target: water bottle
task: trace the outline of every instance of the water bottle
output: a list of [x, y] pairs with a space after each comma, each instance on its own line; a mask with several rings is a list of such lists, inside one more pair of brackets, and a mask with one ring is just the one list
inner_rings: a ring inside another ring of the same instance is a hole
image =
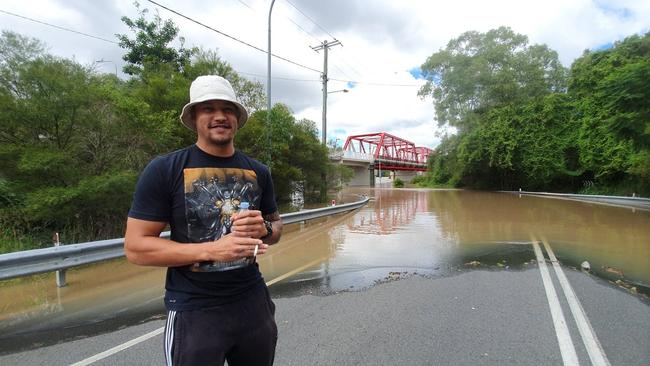
[[[250, 206], [249, 202], [244, 201], [240, 203], [238, 212], [242, 212], [248, 210]], [[252, 257], [252, 261], [256, 261], [255, 260], [259, 247], [257, 244], [254, 249], [254, 252]]]
[[[240, 202], [237, 212], [238, 213], [240, 213], [248, 210], [250, 206], [249, 202], [245, 201], [241, 201], [243, 202]], [[231, 224], [232, 226], [232, 223]]]

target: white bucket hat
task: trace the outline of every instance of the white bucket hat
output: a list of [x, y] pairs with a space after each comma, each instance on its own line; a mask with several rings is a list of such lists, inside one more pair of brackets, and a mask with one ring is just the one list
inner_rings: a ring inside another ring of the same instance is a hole
[[233, 89], [228, 80], [220, 76], [214, 75], [198, 76], [192, 83], [190, 87], [190, 102], [183, 107], [180, 117], [182, 123], [192, 131], [196, 131], [195, 121], [193, 121], [191, 114], [192, 107], [199, 103], [210, 100], [221, 100], [233, 103], [238, 108], [238, 128], [242, 128], [248, 119], [248, 113], [242, 104], [238, 102]]

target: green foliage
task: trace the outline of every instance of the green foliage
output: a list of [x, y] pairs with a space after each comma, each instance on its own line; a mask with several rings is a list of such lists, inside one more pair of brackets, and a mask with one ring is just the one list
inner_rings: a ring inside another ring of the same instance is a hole
[[405, 184], [401, 179], [397, 178], [395, 178], [393, 182], [393, 187], [398, 188], [403, 188]]
[[351, 168], [342, 164], [334, 163], [328, 164], [327, 177], [327, 191], [333, 190], [337, 191], [342, 189], [344, 185], [348, 183], [354, 176], [354, 170]]
[[314, 122], [307, 120], [296, 121], [288, 107], [277, 103], [271, 110], [271, 125], [267, 127], [266, 122], [267, 111], [258, 111], [252, 114], [245, 127], [236, 136], [235, 145], [249, 155], [263, 161], [270, 157], [269, 165], [272, 171], [277, 199], [283, 201], [288, 201], [293, 191], [301, 191], [308, 202], [323, 201], [326, 197], [327, 187], [323, 178], [327, 174], [329, 167], [329, 162], [326, 148], [318, 140], [316, 127]]
[[650, 86], [650, 34], [629, 37], [608, 50], [592, 52], [588, 51], [572, 65], [568, 82], [555, 54], [544, 46], [527, 46], [527, 39], [503, 27], [486, 33], [468, 32], [448, 44], [447, 48], [432, 55], [423, 66], [429, 80], [419, 94], [433, 96], [440, 123], [457, 127], [457, 133], [444, 137], [434, 156], [429, 162], [429, 170], [420, 184], [495, 189], [517, 189], [591, 192], [595, 193], [650, 194]]
[[194, 49], [173, 48], [170, 43], [177, 38], [178, 29], [169, 21], [163, 21], [156, 15], [152, 21], [146, 19], [146, 8], [135, 21], [124, 19], [133, 32], [131, 44], [126, 36], [119, 37], [126, 48], [132, 79], [123, 81], [111, 75], [99, 75], [90, 67], [82, 66], [73, 60], [58, 58], [47, 54], [42, 42], [5, 31], [0, 39], [0, 195], [0, 252], [10, 250], [50, 245], [52, 232], [60, 232], [66, 243], [122, 236], [125, 216], [129, 208], [137, 175], [153, 156], [174, 150], [195, 142], [197, 136], [181, 124], [178, 118], [181, 108], [186, 103], [190, 82], [199, 74], [219, 74], [230, 80], [238, 95], [253, 110], [263, 105], [264, 95], [261, 84], [243, 79], [213, 51]]
[[564, 90], [566, 83], [566, 71], [559, 62], [556, 53], [544, 45], [535, 45], [529, 46], [527, 37], [513, 32], [510, 28], [502, 27], [485, 33], [473, 31], [466, 32], [449, 42], [445, 48], [431, 55], [421, 67], [427, 82], [419, 91], [420, 96], [431, 96], [435, 104], [438, 123], [442, 126], [447, 124], [463, 130], [472, 128], [478, 114], [482, 114], [492, 108], [546, 95], [551, 92]]
[[116, 35], [119, 41], [119, 46], [129, 51], [122, 57], [128, 64], [122, 69], [127, 75], [140, 75], [145, 68], [156, 68], [162, 65], [171, 65], [174, 71], [182, 71], [189, 63], [192, 51], [183, 47], [184, 39], [179, 37], [180, 47], [176, 49], [168, 45], [178, 37], [179, 28], [170, 20], [163, 21], [156, 12], [152, 21], [147, 20], [148, 8], [141, 9], [139, 3], [135, 3], [140, 16], [134, 20], [124, 16], [120, 19], [136, 34], [133, 39], [123, 34]]
[[0, 178], [0, 207], [5, 207], [13, 205], [17, 203], [17, 199], [16, 194], [11, 186], [10, 182], [5, 179]]
[[229, 80], [234, 89], [238, 99], [247, 109], [250, 114], [257, 110], [263, 109], [266, 105], [266, 95], [263, 87], [261, 83], [248, 80], [238, 75], [231, 65], [221, 60], [216, 51], [199, 48], [195, 50], [192, 63], [186, 68], [185, 73], [188, 79], [192, 80], [201, 75], [219, 75]]
[[510, 105], [492, 109], [476, 124], [475, 128], [464, 134], [446, 138], [430, 164], [431, 178], [434, 183], [452, 183], [453, 185], [487, 189], [517, 189], [522, 186], [530, 190], [539, 189], [565, 190], [574, 188], [579, 182], [574, 178], [582, 174], [576, 163], [578, 147], [576, 143], [577, 133], [577, 123], [570, 120], [572, 105], [566, 94], [551, 94], [544, 98], [520, 105]]
[[591, 190], [597, 189], [602, 192], [610, 190], [629, 193], [650, 192], [650, 182], [648, 173], [650, 166], [650, 87], [647, 82], [650, 77], [650, 32], [643, 36], [635, 35], [615, 44], [611, 49], [592, 52], [587, 50], [572, 66], [569, 92], [576, 102], [576, 119], [581, 124], [579, 140], [580, 154], [580, 163], [588, 174]]
[[411, 179], [411, 184], [418, 186], [426, 186], [427, 184], [427, 176], [425, 175], [417, 175]]
[[123, 83], [114, 78], [95, 75], [92, 70], [71, 60], [57, 58], [44, 53], [40, 43], [9, 32], [3, 32], [0, 47], [6, 51], [0, 64], [0, 101], [1, 107], [0, 146], [0, 223], [3, 246], [0, 250], [25, 247], [20, 242], [33, 241], [49, 243], [53, 231], [65, 232], [67, 240], [78, 239], [89, 240], [99, 237], [121, 235], [125, 213], [128, 209], [137, 172], [131, 169], [140, 168], [150, 157], [147, 142], [151, 139], [137, 122], [143, 121], [133, 109], [142, 105], [130, 98]]

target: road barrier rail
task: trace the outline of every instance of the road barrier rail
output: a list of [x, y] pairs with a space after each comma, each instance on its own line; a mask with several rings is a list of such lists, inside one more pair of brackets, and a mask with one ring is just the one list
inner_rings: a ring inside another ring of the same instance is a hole
[[555, 198], [584, 201], [609, 205], [630, 208], [637, 208], [646, 210], [650, 210], [650, 198], [618, 196], [596, 195], [574, 194], [555, 193], [545, 192], [513, 191], [500, 191], [506, 193], [507, 193]]
[[[60, 287], [65, 285], [64, 271], [69, 268], [119, 258], [124, 256], [124, 238], [111, 239], [66, 245], [61, 245], [53, 247], [9, 253], [0, 255], [0, 280], [26, 276], [42, 273], [57, 271], [57, 283]], [[362, 200], [355, 202], [316, 209], [302, 210], [298, 212], [284, 214], [280, 215], [284, 224], [291, 224], [351, 211], [359, 208], [368, 203], [369, 198], [365, 196]], [[161, 237], [168, 238], [171, 232], [167, 231], [160, 234]]]

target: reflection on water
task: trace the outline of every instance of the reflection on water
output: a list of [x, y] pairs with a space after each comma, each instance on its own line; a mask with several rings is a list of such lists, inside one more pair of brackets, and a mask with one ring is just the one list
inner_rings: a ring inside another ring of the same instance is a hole
[[41, 345], [116, 329], [126, 324], [134, 324], [154, 317], [162, 313], [162, 293], [164, 285], [164, 269], [139, 267], [130, 264], [124, 260], [115, 260], [88, 267], [69, 270], [67, 274], [68, 287], [56, 288], [53, 274], [35, 276], [8, 281], [0, 284], [0, 354]]
[[[351, 192], [369, 193], [373, 200], [356, 214], [347, 216], [343, 224], [324, 229], [327, 233], [299, 245], [302, 251], [313, 250], [326, 259], [309, 270], [298, 274], [272, 288], [274, 293], [284, 295], [317, 291], [327, 293], [370, 286], [398, 271], [406, 271], [430, 275], [445, 275], [468, 267], [467, 263], [495, 268], [512, 269], [526, 268], [535, 257], [530, 240], [547, 240], [560, 260], [565, 264], [578, 267], [582, 261], [589, 261], [594, 273], [613, 281], [620, 279], [647, 293], [650, 282], [650, 212], [571, 201], [496, 193], [450, 190], [402, 190], [384, 189], [370, 190], [356, 189]], [[292, 268], [317, 257], [307, 255], [285, 268]], [[283, 261], [291, 261], [291, 257], [286, 257]]]
[[[562, 263], [578, 267], [582, 261], [589, 261], [595, 273], [613, 281], [621, 279], [644, 291], [650, 283], [650, 212], [571, 201], [496, 193], [448, 190], [386, 189], [354, 188], [337, 197], [339, 202], [356, 200], [355, 194], [368, 194], [372, 199], [368, 205], [353, 213], [285, 227], [282, 242], [257, 259], [274, 295], [292, 295], [312, 292], [327, 293], [364, 288], [406, 272], [438, 276], [478, 267], [517, 271], [535, 264], [530, 240], [548, 240]], [[107, 331], [163, 314], [162, 298], [164, 278], [164, 269], [136, 267], [121, 259], [68, 272], [69, 287], [56, 289], [52, 275], [0, 283], [0, 353], [33, 346], [35, 342], [51, 343], [54, 337], [68, 338], [100, 331]]]

